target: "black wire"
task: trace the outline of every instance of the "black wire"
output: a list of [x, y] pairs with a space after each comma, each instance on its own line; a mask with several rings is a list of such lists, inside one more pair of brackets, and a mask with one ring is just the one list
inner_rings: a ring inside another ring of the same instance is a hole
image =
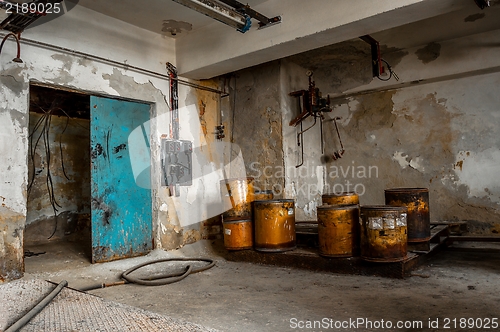
[[384, 81], [389, 81], [393, 76], [393, 72], [391, 67], [387, 61], [383, 59], [379, 59], [382, 61], [387, 65], [387, 68], [389, 72], [389, 77], [386, 79], [381, 78], [381, 77], [379, 74], [377, 77], [379, 80]]
[[234, 75], [234, 92], [233, 103], [232, 116], [231, 135], [231, 143], [234, 143], [234, 132], [235, 118], [236, 102], [237, 86], [236, 75]]
[[59, 143], [61, 160], [62, 169], [63, 173], [67, 180], [71, 180], [70, 179], [67, 175], [65, 170], [63, 153], [62, 144], [62, 137], [66, 130], [68, 126], [69, 122], [69, 117], [67, 117], [65, 127], [60, 135]]

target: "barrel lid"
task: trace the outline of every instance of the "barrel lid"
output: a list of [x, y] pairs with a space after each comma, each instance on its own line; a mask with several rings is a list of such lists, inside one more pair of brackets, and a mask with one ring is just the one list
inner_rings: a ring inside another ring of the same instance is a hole
[[398, 206], [380, 205], [364, 205], [359, 208], [363, 211], [364, 210], [368, 210], [387, 211], [399, 211], [403, 212], [407, 211], [407, 207], [403, 206]]
[[317, 207], [317, 210], [350, 210], [359, 209], [359, 205], [332, 205], [324, 204], [322, 205]]
[[429, 189], [427, 188], [389, 188], [391, 189], [386, 189], [385, 192], [394, 193], [414, 193], [425, 192], [429, 192]]
[[353, 196], [358, 194], [356, 192], [348, 191], [350, 192], [333, 193], [329, 193], [321, 195], [324, 197], [328, 197], [330, 196], [334, 197], [349, 196]]
[[292, 203], [296, 202], [292, 199], [274, 199], [272, 200], [259, 200], [252, 202], [255, 204], [273, 204], [288, 203]]
[[225, 179], [220, 180], [221, 183], [226, 183], [236, 181], [252, 181], [255, 179], [252, 177], [243, 177], [239, 178], [235, 178]]

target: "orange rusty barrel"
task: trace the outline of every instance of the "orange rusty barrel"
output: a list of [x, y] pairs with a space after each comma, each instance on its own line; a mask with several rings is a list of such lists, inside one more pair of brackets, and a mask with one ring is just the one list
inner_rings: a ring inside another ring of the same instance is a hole
[[322, 195], [322, 203], [328, 205], [358, 205], [359, 203], [359, 197], [357, 193], [353, 192], [344, 192], [340, 193], [326, 194]]
[[224, 245], [227, 250], [236, 250], [253, 249], [253, 224], [251, 219], [227, 218], [223, 221]]
[[224, 210], [223, 217], [226, 218], [251, 218], [252, 212], [252, 208], [251, 204], [254, 199], [254, 195], [253, 178], [250, 177], [246, 178], [238, 178], [221, 180], [220, 182], [221, 188], [222, 202]]
[[265, 200], [273, 200], [274, 196], [274, 194], [272, 190], [256, 190], [254, 196], [254, 201]]
[[323, 205], [317, 208], [318, 227], [319, 247], [319, 254], [328, 257], [350, 257], [359, 255], [359, 205], [353, 205], [345, 206]]
[[385, 190], [385, 201], [387, 205], [396, 206], [405, 206], [408, 210], [407, 223], [408, 221], [408, 242], [411, 243], [429, 242], [431, 236], [430, 227], [429, 198], [429, 190], [425, 188], [394, 188]]
[[281, 252], [295, 249], [296, 245], [295, 216], [295, 209], [294, 200], [288, 199], [279, 200], [254, 201], [254, 219], [255, 249], [259, 251], [268, 252]]
[[360, 212], [361, 232], [361, 258], [367, 261], [378, 262], [395, 262], [403, 260], [407, 257], [407, 207], [377, 205], [375, 206], [361, 206]]

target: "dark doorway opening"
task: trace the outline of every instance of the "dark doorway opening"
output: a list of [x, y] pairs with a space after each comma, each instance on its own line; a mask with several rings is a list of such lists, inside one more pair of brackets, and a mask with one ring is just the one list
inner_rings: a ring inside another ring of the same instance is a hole
[[60, 259], [66, 259], [68, 255], [91, 262], [91, 225], [90, 214], [91, 210], [90, 141], [90, 95], [72, 91], [61, 90], [43, 86], [30, 85], [29, 114], [28, 190], [27, 203], [27, 219], [24, 237], [24, 245], [25, 257], [47, 253], [47, 258], [51, 257], [51, 263], [59, 264], [52, 254], [61, 255]]

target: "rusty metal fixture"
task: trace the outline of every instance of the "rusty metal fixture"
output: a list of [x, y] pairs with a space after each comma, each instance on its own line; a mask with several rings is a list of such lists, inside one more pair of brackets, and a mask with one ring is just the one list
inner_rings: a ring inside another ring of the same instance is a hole
[[274, 196], [274, 194], [272, 190], [264, 190], [262, 191], [256, 190], [254, 196], [254, 201], [267, 200], [273, 200]]
[[430, 225], [429, 200], [429, 190], [425, 188], [394, 188], [385, 190], [385, 201], [386, 205], [397, 206], [405, 206], [408, 210], [408, 215], [407, 219], [408, 225], [408, 243], [415, 243], [428, 242], [431, 236]]
[[326, 194], [322, 195], [322, 203], [326, 205], [358, 205], [359, 203], [359, 196], [357, 193], [353, 192], [341, 192], [343, 193], [338, 193]]
[[294, 200], [287, 199], [281, 200], [255, 201], [254, 204], [255, 250], [266, 252], [281, 252], [295, 249], [296, 245], [295, 216], [295, 207]]
[[378, 262], [395, 262], [407, 259], [407, 207], [376, 205], [378, 206], [361, 206], [360, 212], [361, 234], [361, 258], [367, 261]]
[[223, 220], [224, 245], [227, 250], [238, 250], [253, 249], [253, 224], [251, 219], [228, 218]]
[[253, 184], [254, 178], [248, 177], [244, 178], [225, 179], [220, 181], [222, 200], [224, 210], [223, 217], [228, 218], [236, 217], [243, 218], [251, 218], [252, 214], [252, 206], [251, 204], [254, 200], [254, 189]]
[[15, 38], [14, 39], [17, 45], [17, 52], [16, 57], [11, 61], [18, 63], [23, 63], [23, 61], [21, 58], [20, 51], [21, 53], [20, 42], [20, 34], [10, 33], [8, 33], [2, 40], [0, 44], [0, 54], [1, 54], [4, 44], [9, 37]]
[[354, 205], [342, 206], [324, 205], [317, 208], [318, 227], [319, 247], [319, 255], [329, 257], [351, 257], [359, 255], [360, 232], [359, 227], [359, 205]]

